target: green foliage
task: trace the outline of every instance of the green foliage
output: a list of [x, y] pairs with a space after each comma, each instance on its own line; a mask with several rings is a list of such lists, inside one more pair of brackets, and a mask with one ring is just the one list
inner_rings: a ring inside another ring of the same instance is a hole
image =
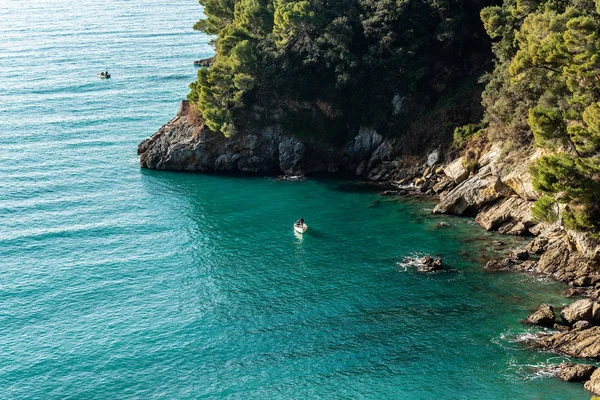
[[317, 22], [316, 13], [310, 1], [300, 1], [276, 0], [275, 4], [274, 25], [273, 34], [276, 39], [278, 46], [284, 47], [296, 41], [299, 41], [303, 36], [307, 35]]
[[480, 14], [487, 34], [493, 39], [500, 38], [511, 33], [510, 32], [511, 25], [509, 22], [511, 18], [511, 14], [506, 10], [501, 7], [495, 6], [489, 7], [483, 9]]
[[548, 195], [544, 195], [537, 200], [534, 204], [532, 211], [534, 218], [539, 221], [553, 223], [558, 219], [558, 215], [555, 208], [556, 204], [554, 198]]
[[490, 130], [497, 137], [527, 144], [532, 141], [545, 152], [530, 168], [535, 189], [545, 194], [535, 204], [533, 211], [537, 219], [550, 221], [558, 218], [554, 204], [561, 203], [563, 210], [560, 215], [566, 227], [579, 230], [597, 231], [600, 224], [600, 35], [599, 0], [543, 0], [539, 2], [505, 0], [503, 6], [482, 12], [482, 18], [489, 35], [497, 40], [494, 49], [497, 59], [495, 73], [489, 80], [483, 98]]
[[479, 152], [472, 150], [466, 152], [463, 159], [462, 163], [464, 168], [469, 172], [476, 172], [480, 167], [479, 163], [478, 161], [480, 156]]
[[532, 175], [534, 188], [546, 193], [559, 195], [558, 200], [562, 202], [583, 202], [592, 201], [596, 195], [600, 195], [600, 183], [596, 181], [595, 175], [600, 171], [597, 160], [588, 160], [563, 153], [552, 155], [539, 158], [530, 169]]
[[595, 222], [592, 217], [590, 210], [583, 206], [584, 207], [573, 208], [569, 207], [564, 209], [561, 214], [565, 227], [569, 229], [577, 230], [581, 231], [590, 230], [595, 230], [597, 227], [597, 221]]
[[534, 136], [535, 143], [540, 147], [549, 146], [549, 142], [563, 140], [566, 138], [566, 125], [562, 115], [559, 110], [555, 109], [540, 107], [530, 108], [528, 115], [528, 122]]
[[199, 21], [194, 25], [194, 29], [202, 31], [212, 35], [216, 35], [233, 20], [235, 0], [199, 0], [200, 4], [204, 7], [204, 14], [208, 17]]
[[453, 143], [452, 147], [456, 149], [460, 149], [464, 147], [467, 142], [472, 138], [479, 134], [481, 127], [476, 124], [469, 124], [464, 126], [455, 128], [453, 136]]
[[[210, 68], [199, 72], [197, 81], [191, 84], [189, 98], [202, 113], [207, 126], [218, 132], [236, 132], [235, 126], [246, 126], [249, 120], [262, 124], [276, 124], [306, 114], [304, 123], [308, 126], [311, 122], [308, 117], [336, 119], [332, 124], [346, 126], [347, 134], [361, 125], [375, 126], [383, 132], [396, 132], [406, 127], [415, 116], [413, 111], [418, 107], [423, 112], [443, 97], [451, 95], [449, 88], [457, 88], [488, 60], [488, 49], [479, 18], [479, 10], [499, 0], [474, 0], [466, 4], [461, 0], [340, 0], [200, 0], [205, 16], [194, 28], [215, 36], [216, 57]], [[410, 112], [398, 113], [392, 100], [397, 97], [410, 99], [413, 108]], [[257, 109], [272, 111], [263, 113], [257, 118], [247, 115]], [[329, 132], [315, 132], [325, 137]]]

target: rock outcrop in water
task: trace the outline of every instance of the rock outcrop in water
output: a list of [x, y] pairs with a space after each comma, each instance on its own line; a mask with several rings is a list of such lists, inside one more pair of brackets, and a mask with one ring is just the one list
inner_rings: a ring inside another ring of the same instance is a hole
[[[500, 146], [493, 146], [480, 156], [476, 163], [480, 168], [464, 179], [464, 172], [453, 162], [443, 170], [447, 180], [458, 185], [440, 192], [440, 201], [433, 213], [475, 216], [475, 220], [485, 229], [505, 234], [536, 236], [526, 250], [520, 250], [519, 255], [513, 254], [501, 260], [489, 262], [485, 269], [492, 270], [516, 270], [545, 275], [567, 283], [574, 288], [578, 289], [577, 293], [587, 295], [594, 299], [600, 298], [600, 244], [588, 234], [566, 230], [559, 222], [552, 225], [537, 222], [532, 215], [531, 209], [536, 198], [528, 171], [529, 162], [537, 158], [539, 153], [535, 152], [524, 162], [511, 167], [511, 172], [507, 173], [501, 154]], [[535, 260], [526, 261], [530, 255], [536, 256]]]
[[208, 57], [210, 58], [206, 58], [198, 60], [194, 62], [194, 65], [198, 67], [210, 67], [214, 61], [214, 57]]
[[555, 322], [556, 316], [554, 310], [552, 306], [547, 304], [541, 304], [537, 309], [532, 315], [528, 316], [525, 322], [533, 325], [537, 325], [547, 327], [553, 327]]
[[177, 116], [165, 125], [150, 138], [141, 143], [138, 148], [142, 168], [164, 170], [210, 172], [239, 172], [269, 174], [299, 175], [345, 171], [374, 180], [386, 179], [394, 166], [391, 161], [397, 148], [394, 141], [386, 140], [373, 129], [361, 128], [355, 137], [344, 146], [337, 147], [312, 140], [300, 140], [284, 133], [280, 127], [269, 127], [243, 134], [239, 133], [229, 138], [211, 131], [201, 124], [191, 122], [188, 104], [184, 101]]
[[596, 326], [585, 329], [581, 328], [576, 328], [566, 331], [543, 337], [537, 343], [544, 347], [573, 357], [582, 358], [600, 358], [600, 326]]
[[425, 256], [421, 258], [408, 258], [404, 260], [398, 265], [405, 267], [412, 267], [416, 268], [418, 272], [426, 273], [430, 273], [443, 270], [444, 268], [443, 262], [441, 258], [436, 258], [429, 256]]
[[586, 381], [590, 379], [593, 373], [597, 368], [596, 366], [588, 364], [564, 363], [560, 365], [560, 378], [567, 382], [582, 382]]

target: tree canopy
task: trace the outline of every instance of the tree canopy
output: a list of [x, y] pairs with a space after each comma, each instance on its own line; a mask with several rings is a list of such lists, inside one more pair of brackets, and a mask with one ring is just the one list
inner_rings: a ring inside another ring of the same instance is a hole
[[309, 125], [317, 112], [325, 120], [341, 120], [344, 127], [366, 124], [390, 131], [401, 125], [403, 117], [400, 107], [401, 99], [411, 99], [412, 104], [420, 104], [440, 98], [447, 87], [466, 76], [470, 76], [489, 59], [489, 49], [479, 14], [480, 8], [492, 4], [496, 0], [474, 0], [467, 4], [460, 0], [302, 0], [200, 0], [206, 16], [195, 25], [196, 29], [215, 36], [216, 57], [211, 67], [198, 71], [198, 81], [192, 83], [189, 98], [200, 110], [209, 128], [230, 136], [254, 118], [248, 118], [247, 113], [253, 110], [266, 110], [260, 115], [266, 125], [269, 119], [284, 115], [290, 120], [299, 118]]
[[545, 152], [531, 168], [534, 187], [544, 194], [533, 209], [538, 218], [549, 221], [561, 218], [566, 226], [572, 229], [598, 231], [600, 224], [600, 0], [553, 0], [523, 1], [505, 0], [502, 6], [484, 8], [481, 13], [488, 35], [495, 40], [496, 66], [485, 92], [486, 122], [497, 137], [525, 143], [531, 141]]

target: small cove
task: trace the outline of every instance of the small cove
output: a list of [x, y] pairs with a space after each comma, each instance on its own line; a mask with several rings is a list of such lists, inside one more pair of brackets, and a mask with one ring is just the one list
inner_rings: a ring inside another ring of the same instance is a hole
[[[432, 203], [383, 197], [340, 178], [287, 182], [272, 178], [211, 176], [140, 171], [135, 153], [137, 144], [171, 118], [194, 76], [193, 60], [210, 55], [209, 39], [190, 30], [200, 11], [196, 1], [107, 2], [43, 0], [27, 7], [20, 1], [0, 0], [0, 59], [3, 65], [0, 80], [0, 150], [0, 327], [0, 392], [8, 398], [310, 398], [589, 399], [581, 384], [568, 384], [536, 373], [538, 367], [562, 361], [561, 356], [525, 349], [517, 338], [535, 330], [517, 323], [540, 303], [565, 304], [564, 285], [527, 275], [484, 272], [484, 260], [499, 250], [489, 244], [496, 239], [509, 244], [519, 240], [485, 233], [471, 219], [431, 216]], [[454, 271], [427, 275], [397, 266], [404, 258], [427, 254], [441, 256]], [[292, 222], [303, 215], [311, 229], [301, 240], [293, 234]], [[104, 68], [114, 73], [110, 81], [97, 80], [95, 73]], [[442, 220], [450, 227], [436, 226]]]

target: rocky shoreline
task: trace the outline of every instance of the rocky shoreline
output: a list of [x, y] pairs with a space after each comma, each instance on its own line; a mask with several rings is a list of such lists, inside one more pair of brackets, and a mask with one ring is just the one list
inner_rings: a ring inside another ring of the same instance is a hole
[[[403, 140], [385, 138], [372, 128], [362, 126], [351, 140], [340, 146], [320, 142], [315, 139], [300, 139], [285, 133], [281, 127], [274, 126], [237, 134], [229, 138], [212, 132], [194, 120], [187, 102], [183, 101], [176, 117], [138, 147], [141, 168], [162, 170], [213, 172], [236, 172], [296, 176], [324, 173], [346, 172], [386, 189], [385, 194], [428, 196], [440, 199], [433, 213], [474, 217], [476, 222], [485, 229], [503, 234], [535, 237], [525, 249], [516, 249], [502, 259], [489, 261], [484, 268], [489, 271], [516, 271], [542, 275], [566, 283], [571, 287], [565, 293], [568, 297], [581, 296], [586, 298], [568, 307], [561, 313], [562, 323], [555, 325], [552, 306], [541, 306], [526, 322], [554, 328], [558, 333], [544, 335], [536, 340], [536, 346], [580, 358], [600, 359], [600, 305], [596, 302], [600, 297], [600, 244], [588, 235], [564, 229], [560, 222], [553, 224], [539, 223], [534, 219], [531, 208], [538, 195], [533, 188], [527, 166], [541, 154], [533, 149], [522, 152], [521, 157], [509, 164], [504, 144], [487, 144], [485, 150], [451, 159], [444, 157], [443, 147], [422, 152], [428, 156], [417, 157], [403, 153]], [[573, 376], [585, 376], [587, 390], [600, 394], [600, 370], [577, 366]], [[572, 317], [573, 308], [584, 309], [579, 317]]]

